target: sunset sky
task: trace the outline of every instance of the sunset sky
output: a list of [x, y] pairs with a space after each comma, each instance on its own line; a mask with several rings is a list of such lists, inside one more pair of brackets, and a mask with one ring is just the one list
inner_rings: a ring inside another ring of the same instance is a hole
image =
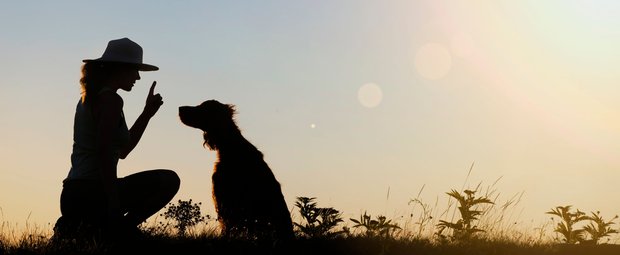
[[119, 92], [125, 102], [124, 110], [130, 126], [141, 111], [152, 80], [165, 101], [136, 148], [119, 166], [120, 177], [147, 169], [174, 169], [183, 180], [176, 198], [203, 202], [203, 212], [213, 215], [210, 178], [216, 153], [203, 148], [201, 131], [182, 126], [177, 115], [177, 106], [198, 104], [209, 98], [237, 105], [237, 121], [245, 136], [260, 149], [280, 182], [290, 209], [297, 196], [317, 197], [319, 205], [336, 207], [348, 219], [365, 211], [394, 218], [411, 214], [410, 202], [424, 185], [420, 198], [433, 205], [437, 198], [444, 207], [448, 190], [495, 184], [501, 202], [524, 191], [519, 207], [519, 221], [541, 221], [550, 218], [543, 213], [558, 205], [571, 205], [586, 212], [599, 210], [606, 219], [620, 213], [620, 7], [620, 1], [439, 1], [285, 0], [279, 1], [96, 1], [2, 1], [0, 9], [0, 222], [46, 225], [60, 217], [59, 195], [70, 166], [74, 109], [80, 95], [79, 82], [81, 60], [101, 57], [108, 40], [128, 37], [144, 47], [144, 62], [161, 67], [159, 72], [144, 72], [131, 93]]

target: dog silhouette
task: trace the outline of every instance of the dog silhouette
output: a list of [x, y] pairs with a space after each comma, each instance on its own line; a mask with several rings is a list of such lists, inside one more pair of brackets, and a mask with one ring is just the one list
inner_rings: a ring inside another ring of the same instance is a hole
[[217, 152], [217, 156], [212, 177], [213, 199], [223, 235], [230, 236], [271, 237], [281, 239], [289, 239], [294, 236], [292, 220], [279, 184], [270, 168], [263, 158], [263, 154], [243, 136], [234, 119], [235, 113], [235, 105], [223, 104], [215, 100], [208, 100], [197, 106], [179, 106], [179, 115], [181, 122], [188, 126], [202, 130], [204, 139], [204, 146]]

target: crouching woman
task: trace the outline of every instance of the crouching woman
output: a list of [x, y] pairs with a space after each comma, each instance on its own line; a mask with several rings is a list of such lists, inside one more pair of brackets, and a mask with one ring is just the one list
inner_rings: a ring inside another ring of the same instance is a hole
[[128, 238], [140, 236], [138, 225], [165, 206], [175, 195], [179, 188], [180, 182], [178, 175], [174, 171], [161, 169], [140, 172], [119, 178], [117, 174], [118, 161], [127, 157], [139, 142], [151, 118], [156, 114], [163, 102], [161, 95], [154, 93], [155, 81], [151, 86], [144, 109], [131, 128], [128, 128], [123, 112], [123, 99], [117, 94], [117, 90], [131, 91], [136, 81], [140, 79], [139, 71], [156, 71], [158, 67], [142, 63], [142, 48], [131, 40], [125, 38], [110, 41], [101, 58], [84, 60], [81, 80], [82, 96], [77, 105], [74, 120], [73, 147], [71, 157], [71, 168], [67, 177], [63, 182], [60, 204], [62, 216], [55, 225], [55, 237], [90, 237], [94, 235], [105, 238]]

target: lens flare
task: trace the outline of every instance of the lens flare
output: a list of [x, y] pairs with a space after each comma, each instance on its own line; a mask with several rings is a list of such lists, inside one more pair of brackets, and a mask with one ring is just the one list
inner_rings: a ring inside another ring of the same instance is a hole
[[379, 105], [381, 102], [383, 98], [383, 94], [381, 88], [377, 85], [373, 83], [367, 83], [363, 85], [362, 85], [358, 91], [358, 99], [361, 104], [365, 107], [369, 108], [373, 108]]

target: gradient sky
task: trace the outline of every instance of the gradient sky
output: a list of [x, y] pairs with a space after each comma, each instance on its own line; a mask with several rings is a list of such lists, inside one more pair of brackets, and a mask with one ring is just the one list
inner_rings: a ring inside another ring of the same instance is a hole
[[[238, 105], [238, 123], [246, 137], [261, 149], [281, 184], [290, 208], [298, 195], [318, 197], [319, 205], [336, 207], [347, 217], [355, 217], [364, 211], [396, 218], [411, 213], [409, 202], [425, 186], [420, 198], [430, 203], [447, 201], [446, 191], [495, 183], [501, 202], [524, 191], [519, 208], [521, 221], [549, 219], [544, 213], [554, 206], [571, 204], [584, 211], [600, 211], [606, 219], [620, 213], [620, 100], [620, 1], [360, 1], [281, 1], [178, 1], [173, 4], [168, 1], [2, 1], [0, 9], [0, 221], [45, 225], [58, 217], [61, 183], [70, 168], [73, 117], [80, 90], [78, 82], [81, 60], [100, 56], [109, 40], [127, 37], [143, 45], [145, 62], [159, 66], [161, 71], [144, 73], [131, 93], [122, 92], [129, 126], [142, 110], [150, 82], [156, 80], [165, 102], [132, 154], [118, 166], [120, 177], [146, 169], [166, 168], [176, 170], [183, 182], [176, 199], [202, 201], [204, 212], [213, 214], [210, 179], [215, 153], [203, 148], [201, 132], [181, 125], [177, 116], [177, 106], [198, 104], [208, 98]], [[467, 180], [468, 169], [474, 161], [473, 171]]]

